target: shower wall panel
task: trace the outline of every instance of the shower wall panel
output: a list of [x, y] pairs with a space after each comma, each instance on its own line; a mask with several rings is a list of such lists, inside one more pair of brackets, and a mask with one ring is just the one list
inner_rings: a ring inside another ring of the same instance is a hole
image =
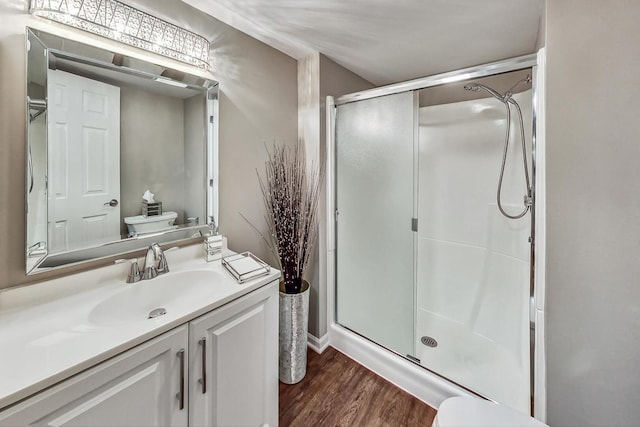
[[[529, 292], [529, 252], [530, 214], [518, 220], [510, 220], [501, 215], [496, 204], [496, 193], [505, 136], [506, 111], [502, 103], [492, 98], [425, 107], [420, 109], [419, 156], [419, 221], [417, 267], [416, 355], [423, 365], [486, 396], [526, 412], [530, 407], [528, 302]], [[512, 113], [511, 137], [502, 193], [503, 207], [512, 214], [522, 210], [525, 190], [519, 129]], [[531, 153], [531, 90], [514, 96], [523, 110], [529, 160]], [[439, 342], [436, 348], [424, 346], [419, 340], [424, 336], [431, 336]]]

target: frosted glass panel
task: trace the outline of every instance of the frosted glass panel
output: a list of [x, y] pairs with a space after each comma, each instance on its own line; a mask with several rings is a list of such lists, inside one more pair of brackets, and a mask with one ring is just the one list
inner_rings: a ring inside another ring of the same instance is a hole
[[403, 355], [413, 355], [414, 315], [414, 234], [411, 230], [411, 219], [413, 215], [414, 171], [414, 96], [411, 91], [337, 106], [336, 115], [336, 206], [339, 213], [336, 226], [337, 276], [337, 322]]

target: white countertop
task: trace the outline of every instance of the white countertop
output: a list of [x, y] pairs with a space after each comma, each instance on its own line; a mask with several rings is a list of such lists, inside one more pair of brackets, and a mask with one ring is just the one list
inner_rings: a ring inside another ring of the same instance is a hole
[[195, 245], [166, 253], [171, 272], [158, 277], [168, 278], [181, 272], [192, 270], [210, 270], [218, 272], [216, 280], [211, 282], [211, 292], [189, 304], [183, 304], [174, 310], [167, 308], [167, 314], [156, 318], [128, 323], [98, 324], [90, 319], [90, 313], [99, 303], [120, 292], [126, 287], [140, 283], [151, 284], [154, 280], [132, 284], [125, 284], [129, 263], [104, 267], [32, 285], [7, 290], [0, 293], [0, 410], [24, 398], [197, 317], [279, 278], [280, 271], [273, 269], [269, 275], [240, 284], [222, 267], [220, 260], [207, 263], [202, 258], [202, 245]]

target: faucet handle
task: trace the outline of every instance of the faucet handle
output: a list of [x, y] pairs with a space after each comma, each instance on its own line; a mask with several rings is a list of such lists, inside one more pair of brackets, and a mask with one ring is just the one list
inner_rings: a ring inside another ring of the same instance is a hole
[[159, 259], [157, 269], [157, 273], [159, 274], [163, 274], [169, 272], [169, 267], [165, 256], [164, 253], [161, 253]]
[[117, 264], [128, 262], [132, 263], [128, 277], [127, 275], [126, 283], [134, 283], [140, 281], [142, 277], [136, 257], [131, 259], [119, 259], [115, 260], [116, 265]]
[[168, 273], [170, 271], [166, 257], [166, 253], [179, 249], [178, 247], [173, 247], [171, 248], [170, 248], [160, 252], [159, 257], [157, 269], [157, 273], [160, 274]]
[[144, 273], [143, 271], [142, 279], [147, 280], [157, 277], [158, 273], [156, 266], [152, 265], [150, 266], [145, 266]]

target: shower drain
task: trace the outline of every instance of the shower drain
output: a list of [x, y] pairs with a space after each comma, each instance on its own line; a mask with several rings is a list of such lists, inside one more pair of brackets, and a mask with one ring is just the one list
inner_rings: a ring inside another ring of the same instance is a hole
[[423, 336], [421, 339], [422, 344], [429, 347], [437, 347], [438, 343], [436, 339], [428, 336]]

